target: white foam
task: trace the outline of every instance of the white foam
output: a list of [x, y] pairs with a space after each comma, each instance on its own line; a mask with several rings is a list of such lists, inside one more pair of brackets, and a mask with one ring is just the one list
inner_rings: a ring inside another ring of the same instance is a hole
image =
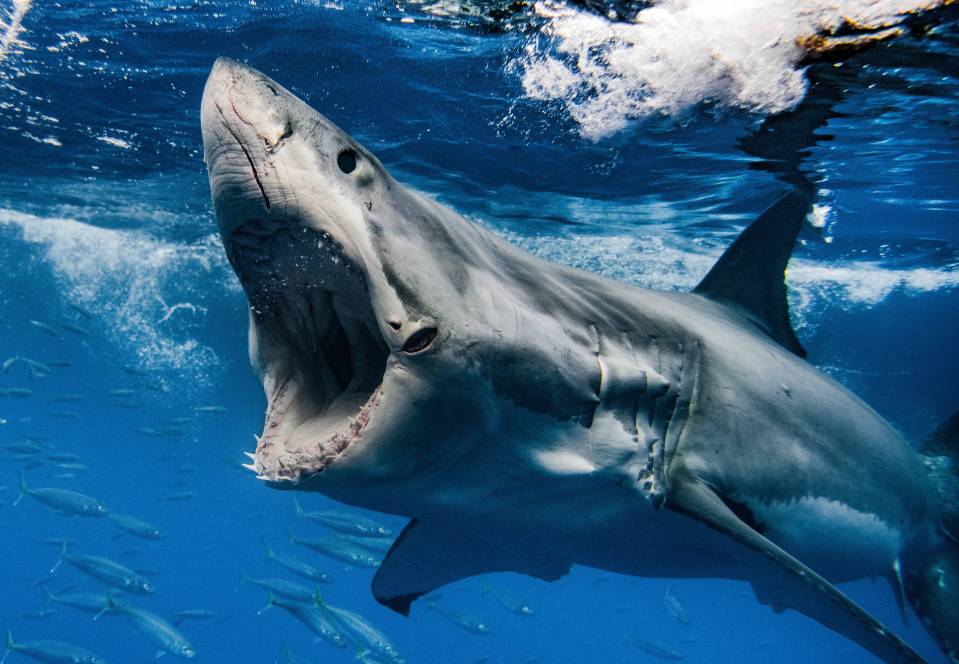
[[803, 97], [808, 84], [800, 64], [805, 53], [796, 40], [833, 32], [847, 21], [862, 26], [876, 27], [894, 25], [903, 15], [939, 4], [938, 0], [661, 0], [638, 13], [634, 23], [616, 23], [599, 16], [555, 2], [537, 1], [535, 11], [547, 21], [541, 36], [533, 37], [523, 55], [513, 63], [521, 70], [524, 93], [535, 99], [561, 103], [587, 138], [597, 139], [616, 132], [635, 121], [659, 114], [680, 119], [704, 103], [766, 115], [793, 108]]
[[19, 43], [19, 37], [24, 29], [22, 25], [23, 19], [31, 7], [33, 0], [12, 0], [12, 4], [9, 10], [6, 20], [0, 20], [0, 53], [0, 62], [6, 57], [11, 48]]
[[[688, 291], [695, 287], [722, 254], [719, 246], [700, 247], [686, 236], [656, 235], [622, 235], [590, 237], [541, 235], [529, 236], [497, 231], [513, 243], [542, 258], [598, 273], [611, 278], [644, 287], [673, 291]], [[881, 304], [889, 295], [897, 291], [912, 295], [959, 288], [959, 270], [946, 268], [890, 268], [876, 262], [854, 261], [832, 264], [797, 258], [790, 262], [787, 278], [793, 322], [798, 329], [813, 327], [815, 323], [813, 314], [829, 306], [842, 308], [871, 307]]]
[[214, 351], [191, 336], [191, 327], [203, 325], [204, 308], [183, 302], [168, 306], [166, 299], [201, 298], [213, 280], [216, 290], [229, 288], [228, 268], [217, 238], [213, 235], [196, 244], [186, 245], [165, 242], [135, 231], [103, 228], [67, 218], [43, 217], [0, 208], [0, 230], [7, 228], [18, 234], [23, 241], [38, 248], [58, 281], [61, 296], [67, 301], [80, 306], [97, 316], [104, 334], [128, 353], [125, 363], [147, 370], [177, 370], [199, 384], [205, 382], [208, 371], [219, 362]]

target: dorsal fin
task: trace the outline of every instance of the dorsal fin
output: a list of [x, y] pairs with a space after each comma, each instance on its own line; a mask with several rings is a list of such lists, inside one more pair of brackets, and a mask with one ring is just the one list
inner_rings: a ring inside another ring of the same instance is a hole
[[810, 198], [796, 190], [791, 190], [783, 195], [756, 219], [729, 247], [693, 292], [718, 302], [737, 308], [765, 333], [781, 345], [801, 357], [807, 356], [795, 334], [790, 322], [784, 277], [787, 264], [800, 228], [811, 206]]

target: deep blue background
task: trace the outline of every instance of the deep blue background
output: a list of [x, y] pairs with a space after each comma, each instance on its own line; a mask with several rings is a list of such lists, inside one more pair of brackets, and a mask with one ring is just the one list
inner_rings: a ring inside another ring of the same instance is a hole
[[[25, 17], [21, 42], [0, 65], [0, 355], [74, 363], [32, 382], [21, 363], [0, 377], [0, 388], [28, 387], [32, 398], [0, 397], [0, 443], [45, 435], [62, 451], [78, 453], [89, 468], [72, 479], [55, 479], [51, 465], [26, 471], [30, 485], [74, 488], [162, 526], [167, 538], [154, 544], [121, 536], [109, 522], [61, 517], [28, 498], [15, 508], [18, 461], [0, 457], [0, 626], [19, 639], [55, 638], [86, 646], [114, 662], [152, 662], [156, 648], [116, 616], [97, 620], [62, 606], [42, 620], [23, 617], [41, 607], [41, 589], [30, 585], [56, 562], [57, 547], [37, 543], [41, 538], [73, 538], [76, 551], [113, 556], [133, 567], [155, 569], [157, 593], [141, 604], [160, 614], [197, 607], [215, 611], [214, 619], [181, 626], [204, 662], [274, 662], [284, 641], [310, 662], [350, 662], [355, 655], [320, 643], [279, 609], [257, 616], [265, 593], [240, 583], [240, 571], [280, 577], [265, 559], [261, 539], [286, 549], [286, 530], [319, 535], [318, 525], [295, 521], [290, 494], [270, 491], [238, 467], [262, 423], [263, 397], [246, 361], [245, 305], [215, 238], [199, 132], [199, 100], [206, 73], [217, 54], [239, 58], [278, 79], [367, 145], [395, 175], [538, 253], [637, 284], [688, 289], [704, 274], [722, 246], [782, 189], [780, 178], [814, 182], [831, 211], [826, 229], [806, 232], [790, 272], [794, 316], [811, 361], [846, 383], [917, 443], [959, 405], [959, 325], [958, 32], [950, 25], [921, 40], [908, 38], [860, 56], [842, 68], [811, 71], [824, 89], [814, 89], [807, 102], [834, 95], [833, 116], [814, 138], [796, 130], [806, 152], [798, 172], [782, 165], [792, 153], [779, 143], [765, 152], [742, 146], [763, 118], [703, 113], [684, 124], [641, 124], [599, 143], [585, 141], [561, 110], [525, 99], [512, 62], [530, 37], [522, 33], [490, 34], [433, 23], [399, 24], [386, 4], [344, 3], [344, 9], [287, 0], [281, 3], [220, 2], [38, 3]], [[490, 636], [472, 636], [421, 606], [406, 620], [374, 604], [368, 589], [371, 573], [300, 551], [335, 577], [326, 599], [363, 613], [388, 633], [409, 662], [473, 662], [486, 654], [505, 662], [589, 662], [651, 659], [625, 637], [663, 640], [695, 662], [872, 661], [863, 651], [801, 616], [775, 614], [755, 602], [748, 585], [721, 581], [672, 583], [692, 622], [687, 627], [670, 618], [661, 599], [669, 581], [625, 578], [582, 568], [555, 585], [503, 574], [491, 581], [525, 598], [537, 615], [529, 619], [510, 614], [470, 580], [444, 593], [446, 601], [493, 626]], [[846, 590], [935, 661], [938, 655], [914, 618], [904, 627], [884, 579], [848, 585]], [[145, 436], [135, 430], [189, 416], [180, 438]], [[47, 336], [29, 322], [81, 324], [90, 335]], [[64, 568], [49, 587], [96, 586]], [[173, 491], [197, 492], [188, 502], [157, 502]], [[227, 406], [228, 414], [194, 414], [194, 405]], [[69, 392], [85, 396], [79, 403], [58, 404], [47, 400]], [[318, 496], [303, 496], [310, 509], [329, 504]], [[136, 390], [132, 398], [109, 397], [119, 387]], [[403, 522], [382, 517], [398, 532]]]

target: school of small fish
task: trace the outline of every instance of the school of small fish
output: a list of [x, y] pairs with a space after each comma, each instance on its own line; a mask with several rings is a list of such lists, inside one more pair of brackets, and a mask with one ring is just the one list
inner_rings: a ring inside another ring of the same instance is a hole
[[[164, 615], [146, 608], [152, 597], [163, 593], [164, 581], [151, 579], [157, 572], [119, 562], [124, 553], [109, 550], [118, 541], [142, 540], [163, 548], [164, 524], [128, 512], [64, 484], [95, 474], [83, 457], [42, 435], [6, 436], [8, 428], [0, 428], [0, 477], [9, 476], [12, 481], [0, 487], [0, 507], [39, 510], [38, 517], [54, 525], [61, 517], [109, 522], [115, 532], [113, 540], [93, 550], [65, 538], [41, 539], [39, 549], [50, 551], [49, 561], [36, 569], [40, 609], [19, 614], [42, 622], [63, 609], [91, 615], [91, 645], [98, 620], [124, 620], [143, 638], [143, 650], [131, 656], [165, 655], [188, 659], [201, 657], [188, 636], [216, 615], [205, 608], [184, 608]], [[366, 616], [326, 600], [322, 589], [335, 581], [333, 573], [316, 561], [317, 555], [338, 566], [374, 572], [388, 552], [398, 532], [349, 510], [309, 510], [294, 496], [287, 525], [288, 543], [269, 542], [261, 538], [263, 561], [275, 569], [276, 576], [251, 574], [237, 568], [238, 587], [264, 594], [265, 601], [258, 614], [277, 609], [307, 630], [321, 646], [354, 653], [357, 662], [398, 664], [405, 661], [392, 640]], [[76, 392], [48, 393], [43, 386], [54, 373], [70, 371], [72, 362], [13, 354], [0, 363], [0, 424], [31, 422], [18, 414], [17, 404], [27, 400], [52, 406], [43, 415], [59, 419], [78, 419], [91, 408], [141, 409], [152, 393], [163, 396], [171, 387], [138, 367], [120, 366], [116, 387], [94, 394]], [[1, 664], [13, 654], [46, 663], [106, 664], [106, 660], [86, 647], [48, 638], [17, 640], [8, 628]], [[187, 416], [165, 418], [134, 429], [131, 434], [182, 443], [191, 433], [196, 418], [216, 417], [230, 412], [223, 405], [195, 405]], [[87, 343], [95, 315], [73, 304], [74, 318], [53, 323], [29, 318], [27, 333], [36, 332], [51, 343]], [[482, 638], [493, 631], [490, 621], [457, 608], [454, 596], [432, 593], [422, 607], [465, 634]], [[535, 616], [534, 608], [514, 592], [481, 577], [464, 588], [524, 620]], [[163, 504], [188, 502], [197, 496], [188, 479], [197, 468], [171, 452], [164, 460], [179, 462], [175, 470], [182, 479], [154, 496], [161, 516]], [[628, 636], [627, 641], [649, 656], [672, 661], [683, 656], [670, 645], [649, 638]], [[670, 586], [662, 597], [667, 614], [686, 626], [690, 617]], [[282, 643], [278, 662], [301, 664], [309, 662]], [[14, 490], [18, 492], [12, 501], [2, 500]], [[485, 656], [480, 662], [503, 661]], [[64, 579], [64, 569], [75, 576]]]

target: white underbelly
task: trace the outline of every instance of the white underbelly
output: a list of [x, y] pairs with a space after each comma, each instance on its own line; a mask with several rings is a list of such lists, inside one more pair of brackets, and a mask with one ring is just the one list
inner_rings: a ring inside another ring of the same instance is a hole
[[887, 523], [874, 514], [855, 509], [841, 502], [822, 497], [806, 497], [789, 502], [766, 502], [749, 499], [745, 501], [758, 521], [766, 527], [765, 535], [786, 551], [816, 571], [835, 581], [886, 575], [890, 573], [903, 547], [904, 536], [901, 530]]

